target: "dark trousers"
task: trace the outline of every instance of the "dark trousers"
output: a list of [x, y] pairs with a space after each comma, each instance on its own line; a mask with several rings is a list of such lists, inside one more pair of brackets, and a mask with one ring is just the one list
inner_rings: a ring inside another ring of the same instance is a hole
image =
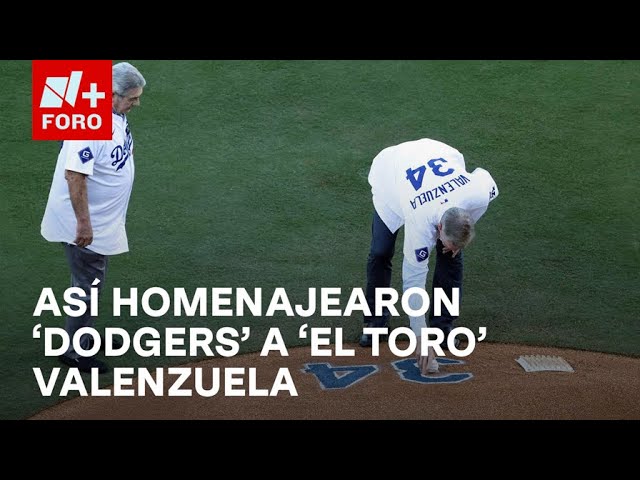
[[[91, 315], [90, 304], [90, 288], [96, 288], [99, 294], [103, 288], [107, 271], [108, 261], [108, 257], [80, 247], [64, 243], [64, 248], [71, 275], [71, 286], [80, 288], [86, 293], [83, 295], [73, 295], [75, 299], [80, 299], [87, 304], [86, 313], [78, 317], [66, 316], [65, 329], [71, 341], [68, 349], [66, 355], [72, 358], [76, 358], [80, 355], [74, 351], [72, 344], [73, 336], [81, 327], [92, 327], [94, 323], [94, 319]], [[83, 335], [80, 344], [85, 349], [88, 347], [91, 339], [88, 335]], [[100, 279], [100, 283], [96, 286], [92, 286], [92, 282], [96, 279]]]
[[[392, 264], [398, 232], [392, 233], [374, 209], [372, 225], [372, 238], [367, 263], [367, 273], [366, 300], [373, 316], [369, 317], [365, 316], [364, 321], [367, 326], [374, 327], [388, 326], [390, 315], [388, 309], [384, 308], [381, 317], [375, 317], [375, 288], [390, 287], [392, 275]], [[460, 301], [462, 297], [463, 265], [463, 252], [461, 251], [454, 258], [450, 252], [446, 254], [442, 253], [443, 245], [438, 239], [436, 246], [436, 258], [430, 299], [433, 299], [433, 288], [442, 288], [448, 297], [451, 298], [452, 288], [456, 287], [460, 288]], [[429, 312], [428, 323], [430, 327], [439, 328], [443, 331], [446, 337], [453, 327], [453, 323], [456, 318], [443, 305], [441, 316], [434, 317], [432, 307]]]

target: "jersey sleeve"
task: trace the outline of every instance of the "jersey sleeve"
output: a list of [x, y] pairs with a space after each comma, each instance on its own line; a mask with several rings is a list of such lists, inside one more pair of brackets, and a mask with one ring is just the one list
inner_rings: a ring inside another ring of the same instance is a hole
[[[426, 291], [427, 276], [429, 271], [429, 260], [435, 248], [437, 240], [437, 223], [433, 217], [419, 221], [408, 221], [405, 227], [405, 236], [403, 252], [403, 266], [402, 270], [403, 284], [403, 293], [412, 288], [419, 288]], [[421, 329], [426, 327], [426, 319], [424, 314], [417, 316], [409, 315], [410, 325], [416, 336], [421, 336]], [[409, 304], [413, 310], [419, 310], [423, 303], [421, 296], [414, 294], [409, 297]]]
[[[426, 285], [428, 270], [428, 261], [424, 265], [418, 267], [409, 261], [407, 257], [404, 257], [402, 273], [403, 279], [403, 293], [412, 288], [419, 288], [426, 291]], [[427, 327], [425, 314], [416, 316], [408, 315], [410, 326], [412, 330], [417, 336], [421, 336], [421, 329]], [[409, 306], [414, 310], [419, 310], [423, 305], [423, 298], [416, 294], [412, 294], [408, 299]]]
[[64, 161], [65, 170], [69, 170], [81, 173], [87, 175], [92, 175], [96, 160], [101, 152], [99, 151], [101, 147], [100, 142], [95, 141], [65, 140], [62, 145], [60, 154]]
[[494, 200], [498, 195], [499, 191], [496, 183], [488, 171], [481, 168], [476, 168], [472, 175], [479, 180], [480, 184], [474, 191], [475, 192], [474, 196], [469, 199], [465, 207], [469, 212], [476, 223], [479, 219], [486, 211], [490, 202]]
[[379, 153], [373, 160], [368, 176], [368, 181], [374, 192], [387, 196], [391, 194], [395, 185], [395, 173], [396, 163], [393, 156], [393, 150], [390, 148], [386, 148]]

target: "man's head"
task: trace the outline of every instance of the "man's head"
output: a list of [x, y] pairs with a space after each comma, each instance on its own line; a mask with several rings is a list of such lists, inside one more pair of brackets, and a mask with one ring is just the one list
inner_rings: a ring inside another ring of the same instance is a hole
[[129, 63], [124, 62], [113, 65], [112, 70], [112, 82], [113, 97], [112, 101], [113, 109], [116, 113], [123, 114], [129, 113], [132, 108], [140, 105], [140, 97], [146, 84], [146, 80], [138, 70], [138, 69]]
[[445, 211], [438, 226], [439, 234], [440, 239], [444, 246], [446, 251], [452, 251], [454, 256], [461, 250], [467, 246], [473, 239], [475, 235], [475, 223], [468, 211], [457, 207], [453, 207]]

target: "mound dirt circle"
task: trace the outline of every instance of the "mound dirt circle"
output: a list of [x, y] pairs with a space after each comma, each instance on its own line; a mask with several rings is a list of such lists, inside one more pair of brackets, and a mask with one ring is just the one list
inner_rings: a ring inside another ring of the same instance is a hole
[[[402, 358], [393, 355], [386, 344], [381, 345], [380, 356], [373, 356], [371, 350], [354, 345], [344, 345], [354, 350], [355, 356], [312, 357], [310, 347], [291, 348], [286, 358], [272, 352], [267, 358], [256, 353], [228, 358], [217, 358], [186, 365], [192, 372], [202, 370], [202, 387], [211, 388], [215, 376], [219, 376], [219, 391], [208, 398], [195, 390], [195, 372], [179, 387], [183, 391], [192, 391], [191, 396], [169, 396], [169, 388], [178, 377], [163, 370], [163, 394], [154, 394], [148, 387], [144, 395], [124, 396], [79, 396], [60, 403], [35, 415], [30, 419], [247, 420], [430, 420], [476, 419], [481, 420], [517, 419], [521, 420], [640, 419], [640, 358], [582, 351], [503, 344], [480, 343], [468, 358], [444, 357], [440, 359], [440, 373], [426, 377], [414, 376], [412, 368], [413, 356]], [[542, 371], [526, 372], [516, 359], [524, 355], [560, 356], [574, 368], [573, 372]], [[238, 384], [232, 387], [237, 396], [227, 395], [224, 371], [232, 367], [245, 368], [245, 374], [235, 377]], [[297, 394], [292, 396], [290, 389], [272, 390], [282, 369], [287, 369]], [[263, 396], [249, 396], [250, 368], [254, 368], [255, 387]], [[136, 390], [137, 382], [134, 377], [130, 390]], [[461, 363], [446, 363], [451, 358]], [[85, 383], [90, 389], [90, 382], [87, 375]]]

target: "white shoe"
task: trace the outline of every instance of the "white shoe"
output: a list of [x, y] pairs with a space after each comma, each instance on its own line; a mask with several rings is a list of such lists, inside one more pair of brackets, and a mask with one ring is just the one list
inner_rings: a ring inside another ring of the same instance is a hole
[[438, 373], [439, 371], [439, 363], [438, 365], [437, 359], [435, 355], [435, 351], [433, 347], [429, 347], [428, 352], [428, 357], [427, 372], [430, 373]]

